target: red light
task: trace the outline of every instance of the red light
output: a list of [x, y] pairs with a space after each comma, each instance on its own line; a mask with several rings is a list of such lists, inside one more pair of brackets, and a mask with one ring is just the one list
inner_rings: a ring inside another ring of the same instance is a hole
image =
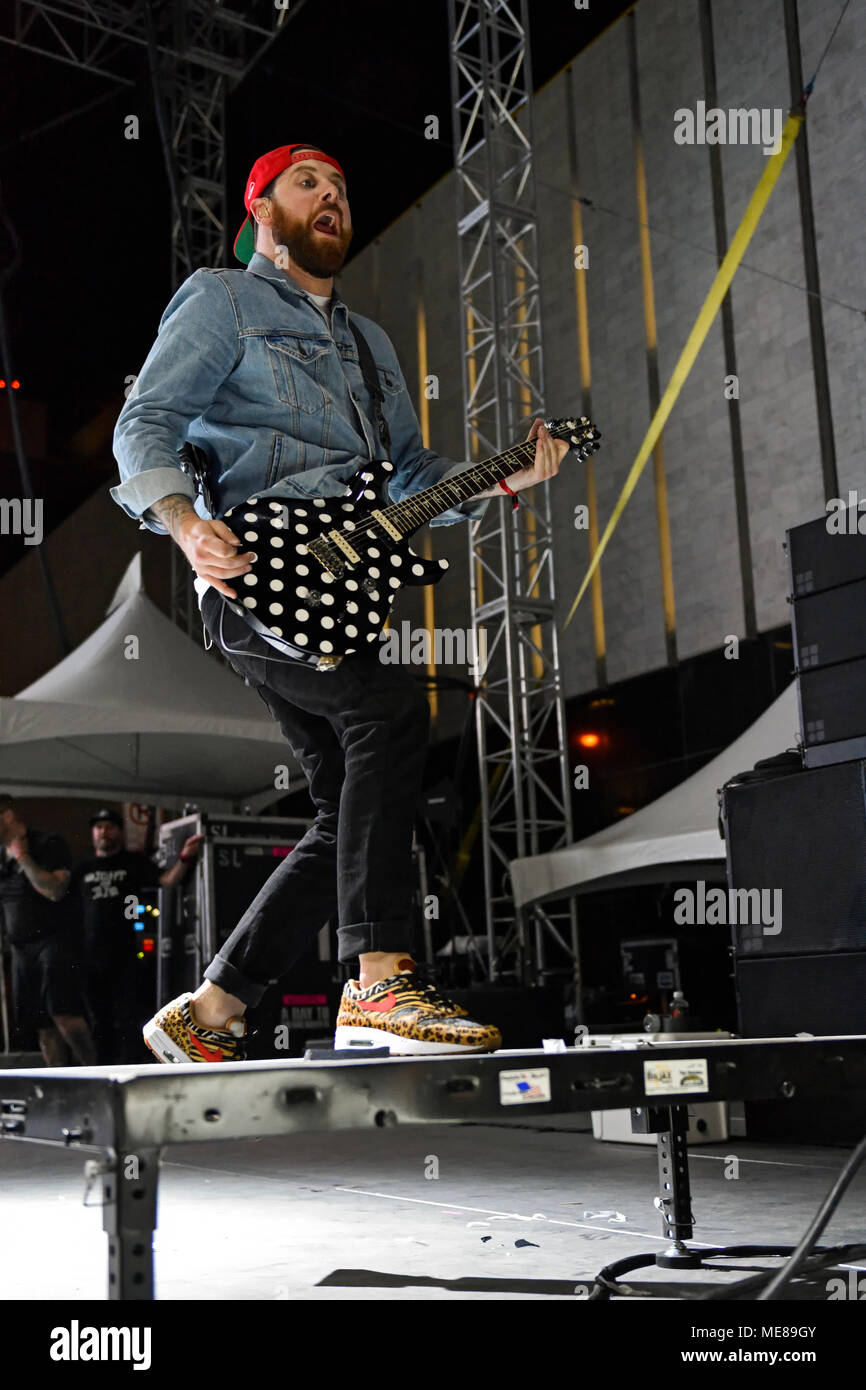
[[151, 937], [144, 937], [142, 940], [142, 949], [145, 954], [153, 953], [155, 949], [155, 939]]
[[594, 748], [600, 744], [600, 735], [593, 733], [585, 733], [578, 736], [578, 741], [581, 746], [588, 748]]
[[16, 390], [20, 388], [20, 383], [18, 379], [13, 379], [11, 383], [11, 387]]
[[286, 857], [291, 851], [294, 846], [274, 846], [271, 851], [273, 857]]
[[5, 389], [6, 385], [5, 379], [0, 378], [0, 389]]

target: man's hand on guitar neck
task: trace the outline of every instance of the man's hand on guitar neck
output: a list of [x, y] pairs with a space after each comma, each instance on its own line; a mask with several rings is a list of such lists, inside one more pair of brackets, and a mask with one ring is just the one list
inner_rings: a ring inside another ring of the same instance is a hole
[[[537, 438], [536, 452], [534, 464], [514, 474], [507, 480], [509, 491], [516, 493], [546, 481], [555, 476], [558, 472], [562, 461], [571, 446], [567, 441], [554, 439], [544, 425], [542, 420], [539, 416], [533, 422], [526, 441]], [[482, 497], [495, 497], [504, 495], [503, 490], [498, 486], [479, 495]]]
[[225, 581], [249, 572], [254, 552], [240, 553], [240, 541], [223, 521], [203, 519], [197, 515], [189, 497], [179, 494], [164, 497], [150, 507], [150, 514], [164, 526], [186, 557], [198, 577], [205, 580], [225, 596], [235, 599], [237, 594]]

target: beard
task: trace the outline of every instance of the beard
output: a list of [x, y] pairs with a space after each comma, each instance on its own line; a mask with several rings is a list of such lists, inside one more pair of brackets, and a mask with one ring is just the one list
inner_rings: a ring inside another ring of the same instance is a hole
[[[281, 265], [280, 247], [284, 247], [293, 263], [310, 275], [323, 279], [329, 279], [343, 267], [352, 237], [352, 229], [346, 229], [345, 222], [337, 235], [332, 237], [313, 230], [313, 225], [275, 206], [272, 216], [272, 235], [277, 251], [276, 263], [280, 268], [287, 269], [286, 265]], [[323, 214], [319, 212], [313, 221]]]

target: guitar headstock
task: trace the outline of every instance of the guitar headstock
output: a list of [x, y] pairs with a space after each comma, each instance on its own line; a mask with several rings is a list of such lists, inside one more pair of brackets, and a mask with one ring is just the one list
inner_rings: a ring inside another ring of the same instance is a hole
[[600, 433], [586, 417], [567, 419], [557, 418], [544, 421], [545, 426], [554, 438], [569, 440], [570, 451], [583, 461], [600, 449]]

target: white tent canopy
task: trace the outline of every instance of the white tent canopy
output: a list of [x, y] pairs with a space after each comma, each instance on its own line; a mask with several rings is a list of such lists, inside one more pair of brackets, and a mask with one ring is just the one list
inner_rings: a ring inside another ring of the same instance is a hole
[[556, 897], [628, 885], [669, 880], [679, 872], [691, 876], [719, 878], [726, 850], [718, 828], [718, 790], [734, 775], [752, 768], [757, 761], [776, 755], [796, 744], [798, 732], [796, 689], [793, 682], [747, 731], [691, 777], [638, 812], [578, 842], [551, 853], [513, 860], [510, 865], [513, 894], [518, 907]]
[[23, 795], [41, 795], [137, 801], [163, 805], [189, 801], [209, 810], [227, 810], [240, 801], [257, 809], [275, 800], [275, 768], [287, 764], [293, 786], [299, 785], [300, 774], [283, 737], [254, 690], [204, 652], [149, 600], [140, 587], [140, 567], [132, 562], [100, 627], [52, 670], [12, 698], [0, 699], [0, 789]]

